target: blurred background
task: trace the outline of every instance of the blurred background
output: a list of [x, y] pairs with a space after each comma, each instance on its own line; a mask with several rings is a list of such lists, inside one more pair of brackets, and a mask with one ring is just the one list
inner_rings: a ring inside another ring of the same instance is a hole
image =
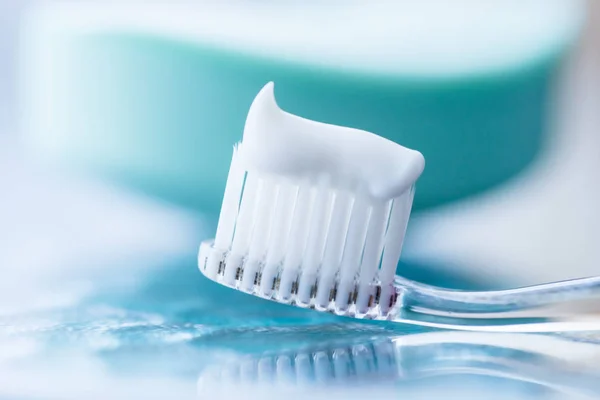
[[[277, 99], [284, 110], [312, 119], [369, 130], [424, 153], [427, 165], [419, 186], [399, 273], [421, 281], [456, 288], [501, 288], [600, 274], [600, 112], [600, 8], [598, 2], [570, 0], [485, 1], [311, 2], [238, 1], [136, 2], [1, 0], [0, 5], [0, 332], [0, 396], [75, 398], [86, 393], [103, 394], [109, 382], [127, 398], [148, 384], [140, 376], [152, 376], [155, 397], [181, 389], [182, 397], [191, 394], [185, 380], [216, 351], [235, 352], [341, 336], [366, 337], [405, 334], [404, 330], [386, 325], [362, 325], [266, 303], [211, 285], [196, 271], [197, 245], [214, 231], [233, 144], [241, 138], [246, 112], [255, 94], [267, 81], [275, 81]], [[106, 371], [145, 371], [128, 381], [107, 380]], [[81, 386], [65, 378], [76, 369]], [[49, 365], [65, 365], [49, 375]], [[39, 365], [40, 353], [52, 361]], [[26, 384], [35, 379], [45, 382], [35, 387]]]

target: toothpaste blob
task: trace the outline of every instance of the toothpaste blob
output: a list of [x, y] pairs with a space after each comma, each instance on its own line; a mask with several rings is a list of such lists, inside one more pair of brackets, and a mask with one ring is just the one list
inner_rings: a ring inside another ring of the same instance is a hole
[[366, 194], [373, 199], [386, 200], [397, 197], [408, 190], [420, 176], [424, 168], [424, 157], [417, 151], [409, 149], [389, 140], [366, 131], [313, 121], [291, 114], [280, 109], [275, 100], [273, 82], [269, 82], [258, 94], [251, 105], [245, 125], [241, 150], [241, 157], [247, 169], [316, 183], [326, 181], [327, 185], [335, 188], [361, 192]]

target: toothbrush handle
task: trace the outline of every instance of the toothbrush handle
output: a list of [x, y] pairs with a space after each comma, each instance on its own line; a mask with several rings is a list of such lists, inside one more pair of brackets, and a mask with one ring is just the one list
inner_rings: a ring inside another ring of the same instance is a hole
[[[390, 314], [391, 319], [403, 322], [435, 327], [459, 329], [463, 330], [529, 332], [582, 331], [593, 330], [600, 330], [600, 276], [563, 281], [514, 289], [491, 291], [463, 291], [440, 288], [419, 283], [397, 276], [394, 283], [398, 299], [396, 305]], [[570, 308], [568, 313], [560, 313], [556, 306], [575, 305], [576, 301], [593, 300], [598, 301], [596, 315], [583, 313], [580, 309]]]

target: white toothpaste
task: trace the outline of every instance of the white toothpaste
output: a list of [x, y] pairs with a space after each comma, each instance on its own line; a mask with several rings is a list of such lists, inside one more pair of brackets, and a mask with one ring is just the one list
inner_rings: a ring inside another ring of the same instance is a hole
[[308, 120], [281, 110], [277, 105], [274, 95], [274, 85], [271, 81], [258, 94], [250, 107], [244, 131], [241, 155], [246, 168], [263, 173], [278, 175], [299, 180], [307, 179], [314, 183], [319, 183], [325, 180], [328, 186], [366, 194], [373, 199], [386, 200], [399, 196], [414, 184], [423, 171], [425, 162], [421, 153], [407, 148], [389, 140], [366, 131]]

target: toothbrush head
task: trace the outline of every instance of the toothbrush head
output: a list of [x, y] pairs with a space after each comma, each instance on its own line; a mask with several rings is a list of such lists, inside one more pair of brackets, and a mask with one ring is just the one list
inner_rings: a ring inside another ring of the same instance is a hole
[[273, 95], [273, 84], [268, 84], [257, 96], [250, 109], [242, 141], [234, 149], [215, 239], [201, 244], [199, 256], [199, 267], [203, 274], [218, 283], [262, 297], [284, 303], [363, 318], [385, 318], [398, 301], [394, 283], [395, 273], [414, 196], [414, 184], [424, 167], [423, 155], [368, 132], [311, 121], [287, 113], [278, 108]]

